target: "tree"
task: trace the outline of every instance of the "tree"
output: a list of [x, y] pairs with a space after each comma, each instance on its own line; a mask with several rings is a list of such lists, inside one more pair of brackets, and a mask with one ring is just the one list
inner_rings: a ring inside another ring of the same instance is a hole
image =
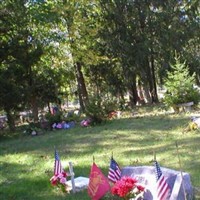
[[0, 90], [1, 95], [0, 96], [0, 107], [6, 112], [9, 126], [11, 131], [15, 130], [15, 125], [14, 121], [15, 112], [18, 111], [24, 107], [26, 98], [26, 90], [24, 78], [23, 74], [25, 70], [22, 66], [23, 61], [24, 57], [24, 51], [20, 51], [25, 47], [23, 42], [27, 34], [26, 30], [23, 28], [26, 23], [26, 18], [21, 17], [26, 15], [25, 10], [23, 6], [24, 1], [14, 1], [11, 0], [7, 1], [2, 1], [0, 6], [1, 24], [0, 34], [1, 40], [1, 48], [0, 50], [1, 54], [0, 65], [0, 69], [1, 73], [0, 80], [2, 86]]
[[[6, 102], [9, 102], [5, 95], [1, 95], [0, 100], [1, 104], [1, 108], [5, 110], [10, 117], [8, 117], [9, 123], [12, 122], [12, 129], [14, 129], [14, 119], [11, 120], [11, 114], [25, 108], [31, 109], [34, 117], [34, 121], [38, 121], [38, 112], [39, 106], [43, 105], [48, 102], [57, 100], [60, 87], [63, 83], [63, 78], [66, 74], [62, 66], [66, 64], [66, 60], [61, 55], [64, 50], [61, 46], [56, 47], [57, 42], [63, 41], [63, 33], [61, 29], [57, 30], [57, 26], [58, 18], [54, 9], [55, 3], [51, 2], [52, 1], [47, 2], [19, 0], [14, 1], [12, 0], [4, 1], [3, 0], [0, 8], [1, 22], [0, 36], [1, 38], [1, 49], [0, 68], [4, 77], [0, 76], [2, 84], [6, 87], [2, 88], [2, 93], [9, 94], [16, 97], [15, 102], [9, 104]], [[46, 95], [48, 90], [50, 95]], [[8, 109], [8, 105], [11, 107]]]
[[95, 17], [97, 13], [97, 6], [95, 1], [88, 2], [87, 0], [82, 0], [78, 2], [73, 0], [63, 1], [60, 5], [62, 5], [61, 9], [58, 8], [58, 12], [63, 20], [63, 26], [66, 26], [67, 39], [66, 44], [68, 47], [69, 56], [71, 60], [72, 66], [73, 64], [77, 85], [77, 92], [79, 99], [80, 106], [82, 111], [84, 111], [87, 104], [89, 100], [89, 96], [86, 81], [85, 73], [88, 67], [89, 66], [96, 62], [97, 56], [93, 50], [94, 46], [94, 37], [96, 33], [96, 26]]
[[194, 50], [193, 46], [194, 38], [196, 38], [195, 47], [200, 46], [198, 41], [200, 28], [199, 17], [199, 8], [200, 2], [197, 0], [192, 1], [184, 0], [182, 1], [152, 1], [152, 10], [154, 14], [156, 26], [155, 33], [156, 40], [155, 41], [155, 46], [154, 50], [157, 56], [156, 61], [158, 64], [158, 77], [157, 81], [162, 85], [167, 71], [170, 70], [170, 64], [174, 58], [174, 51], [185, 58], [191, 71], [195, 72], [198, 68], [197, 59], [196, 53], [190, 53]]
[[194, 87], [195, 81], [195, 74], [190, 75], [189, 69], [185, 62], [182, 63], [180, 58], [176, 54], [175, 59], [175, 63], [171, 65], [171, 71], [168, 71], [166, 80], [165, 81], [165, 85], [166, 91], [164, 99], [164, 101], [168, 106], [172, 106], [176, 107], [177, 104], [192, 102], [194, 102], [194, 105], [198, 103], [200, 99], [200, 94], [198, 90]]

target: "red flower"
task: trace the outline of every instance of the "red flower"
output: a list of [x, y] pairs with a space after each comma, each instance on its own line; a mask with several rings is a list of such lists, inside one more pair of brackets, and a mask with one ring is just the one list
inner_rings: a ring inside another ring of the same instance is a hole
[[117, 181], [112, 189], [112, 194], [117, 195], [121, 197], [125, 197], [135, 186], [135, 183], [137, 183], [137, 180], [133, 178], [129, 177], [123, 177], [121, 180]]
[[143, 186], [139, 185], [137, 185], [138, 190], [143, 192], [145, 189]]
[[[139, 194], [144, 191], [145, 188], [142, 186], [137, 184], [137, 180], [131, 177], [122, 177], [121, 180], [117, 181], [113, 187], [112, 186], [111, 193], [114, 195], [116, 195], [122, 198], [126, 198], [127, 200], [127, 197], [132, 198], [130, 197], [135, 197]], [[133, 190], [136, 189], [135, 191]]]
[[67, 177], [67, 173], [66, 172], [62, 172], [63, 177]]
[[58, 185], [57, 184], [57, 179], [55, 179], [51, 181], [51, 184], [54, 186]]

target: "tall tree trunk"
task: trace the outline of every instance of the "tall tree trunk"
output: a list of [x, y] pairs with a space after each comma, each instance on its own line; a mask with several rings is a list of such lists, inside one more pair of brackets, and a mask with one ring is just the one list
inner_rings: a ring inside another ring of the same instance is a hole
[[129, 92], [129, 96], [130, 104], [131, 108], [135, 108], [134, 107], [138, 101], [139, 99], [139, 97], [137, 91], [136, 79], [136, 75], [135, 74], [133, 75], [128, 87]]
[[38, 117], [38, 105], [37, 98], [34, 96], [32, 96], [31, 99], [31, 104], [33, 116], [34, 122], [38, 122], [39, 118]]
[[147, 85], [145, 83], [143, 86], [143, 92], [145, 103], [150, 104], [151, 104], [152, 100], [151, 98], [149, 89]]
[[[155, 85], [155, 77], [154, 66], [154, 62], [152, 63], [150, 63], [148, 57], [146, 56], [144, 64], [146, 67], [146, 74], [148, 83], [151, 96], [151, 102], [153, 103], [157, 103], [158, 101], [157, 93], [154, 83]], [[153, 67], [153, 71], [152, 68], [152, 66]], [[153, 63], [153, 66], [152, 65]]]
[[16, 129], [15, 124], [15, 120], [13, 119], [15, 119], [11, 111], [11, 110], [6, 109], [8, 110], [5, 109], [7, 115], [8, 125], [11, 132], [14, 132]]
[[123, 72], [125, 79], [126, 86], [129, 94], [129, 99], [131, 108], [133, 108], [136, 104], [139, 98], [138, 96], [137, 89], [136, 78], [136, 74], [128, 69], [130, 69], [130, 67], [126, 66], [128, 67], [123, 67]]
[[151, 54], [150, 58], [151, 62], [151, 68], [152, 80], [152, 84], [153, 90], [151, 91], [152, 101], [153, 103], [157, 103], [159, 102], [157, 92], [156, 82], [155, 71], [154, 58], [153, 54], [153, 50], [151, 50]]
[[81, 107], [81, 109], [84, 113], [85, 109], [85, 108], [88, 102], [88, 95], [85, 83], [84, 77], [82, 71], [82, 64], [80, 62], [76, 62], [75, 67], [76, 72], [76, 76], [78, 87], [79, 102]]
[[51, 113], [51, 111], [50, 102], [47, 103], [49, 113]]

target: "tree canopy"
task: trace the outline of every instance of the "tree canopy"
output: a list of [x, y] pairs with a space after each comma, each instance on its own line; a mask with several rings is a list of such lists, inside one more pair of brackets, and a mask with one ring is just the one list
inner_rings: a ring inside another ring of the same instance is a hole
[[[155, 103], [159, 102], [157, 91], [158, 87], [162, 87], [168, 72], [171, 68], [171, 64], [175, 59], [174, 54], [175, 50], [187, 64], [190, 74], [195, 73], [195, 81], [198, 86], [200, 82], [200, 43], [199, 39], [200, 25], [200, 2], [196, 0], [145, 1], [141, 0], [94, 0], [90, 1], [84, 0], [77, 1], [73, 0], [51, 0], [47, 1], [41, 0], [2, 0], [0, 7], [0, 73], [0, 81], [1, 85], [0, 94], [0, 107], [9, 117], [10, 127], [14, 130], [14, 119], [15, 112], [25, 109], [31, 109], [34, 116], [34, 121], [38, 121], [38, 110], [52, 103], [58, 103], [61, 94], [72, 98], [78, 98], [82, 110], [84, 111], [92, 97], [97, 96], [101, 98], [118, 98], [119, 102], [128, 101], [131, 108], [138, 103]], [[129, 99], [125, 100], [128, 94]]]

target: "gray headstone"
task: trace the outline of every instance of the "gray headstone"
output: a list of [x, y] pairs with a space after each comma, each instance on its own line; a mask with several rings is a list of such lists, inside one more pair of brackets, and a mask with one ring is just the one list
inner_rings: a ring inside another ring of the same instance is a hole
[[[169, 185], [170, 189], [171, 189], [170, 200], [184, 200], [184, 188], [187, 195], [187, 200], [192, 200], [193, 198], [193, 187], [192, 187], [189, 174], [185, 172], [182, 173], [179, 171], [174, 170], [162, 167], [161, 166], [161, 170], [166, 179], [166, 181]], [[144, 195], [144, 200], [155, 200], [156, 198], [156, 180], [155, 167], [153, 166], [128, 166], [123, 168], [122, 169], [122, 176], [129, 176], [137, 179], [139, 183], [143, 184], [147, 190]], [[182, 180], [182, 176], [183, 174], [183, 178]]]

